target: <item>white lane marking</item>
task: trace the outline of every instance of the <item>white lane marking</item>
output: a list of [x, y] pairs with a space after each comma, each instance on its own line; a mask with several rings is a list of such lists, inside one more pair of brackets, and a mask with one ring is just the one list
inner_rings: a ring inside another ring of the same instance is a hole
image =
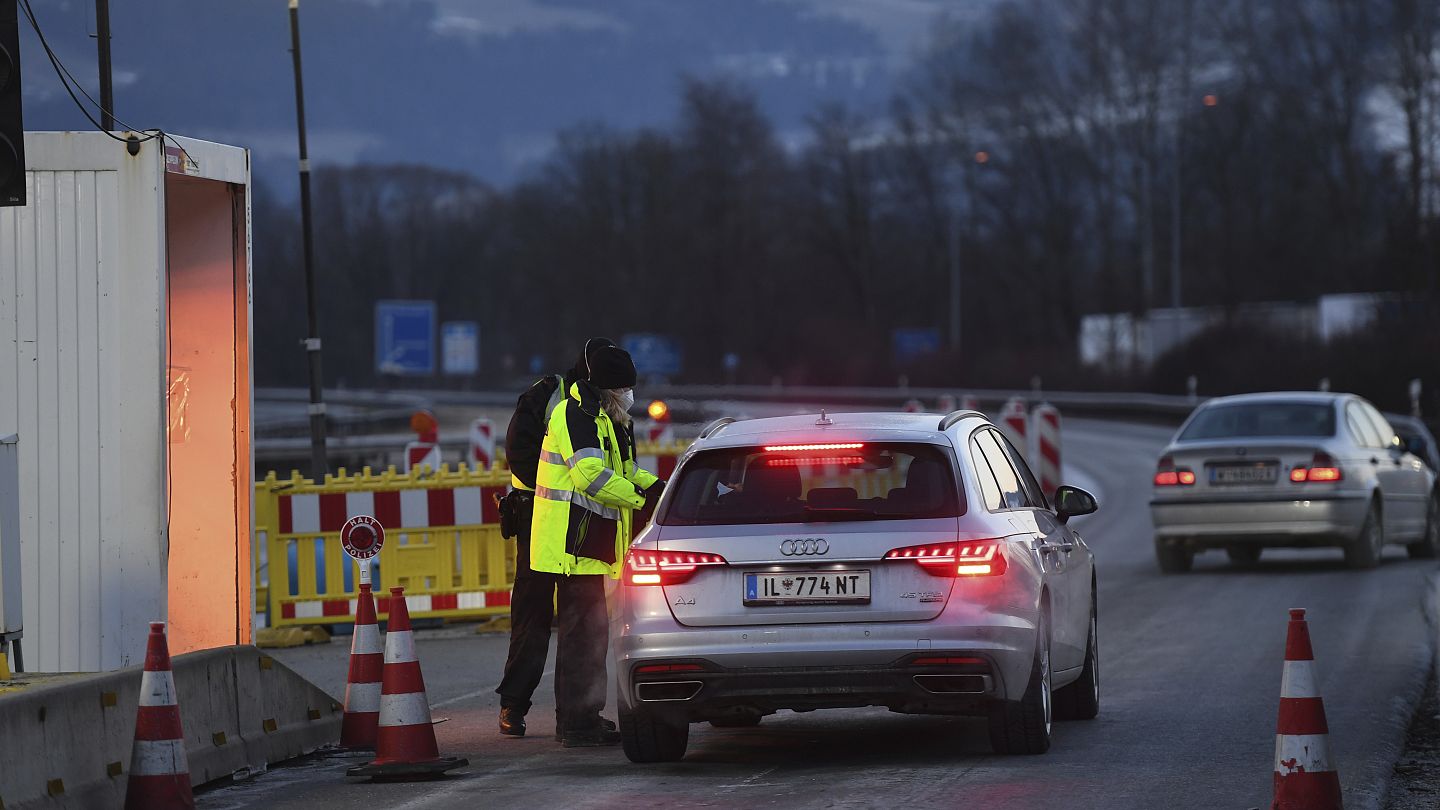
[[[456, 697], [432, 704], [432, 709], [437, 709], [446, 707], [494, 692], [492, 688], [482, 688], [461, 695]], [[542, 680], [546, 677], [553, 675], [554, 669], [553, 667], [542, 673]]]
[[527, 759], [500, 768], [492, 768], [463, 775], [462, 779], [447, 784], [443, 787], [427, 789], [427, 794], [401, 804], [391, 806], [388, 810], [415, 810], [436, 805], [446, 799], [473, 787], [480, 782], [524, 768], [533, 766], [533, 762]]
[[778, 785], [780, 783], [761, 783], [757, 784], [757, 780], [761, 779], [769, 775], [778, 769], [778, 765], [772, 767], [754, 774], [738, 783], [727, 785], [720, 785], [716, 788], [729, 792], [739, 788], [765, 787]]

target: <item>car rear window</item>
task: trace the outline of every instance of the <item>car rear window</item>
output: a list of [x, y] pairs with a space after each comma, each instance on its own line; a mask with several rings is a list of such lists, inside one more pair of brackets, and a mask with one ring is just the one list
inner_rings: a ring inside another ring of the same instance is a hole
[[1330, 403], [1267, 402], [1263, 403], [1244, 403], [1209, 406], [1199, 411], [1179, 436], [1180, 440], [1195, 440], [1258, 437], [1333, 437], [1336, 432], [1336, 408]]
[[830, 446], [783, 445], [784, 449], [757, 447], [727, 448], [699, 452], [685, 463], [676, 480], [670, 484], [672, 495], [659, 519], [665, 525], [721, 525], [886, 520], [949, 517], [959, 516], [965, 509], [956, 482], [950, 453], [938, 446], [919, 443], [844, 443]]

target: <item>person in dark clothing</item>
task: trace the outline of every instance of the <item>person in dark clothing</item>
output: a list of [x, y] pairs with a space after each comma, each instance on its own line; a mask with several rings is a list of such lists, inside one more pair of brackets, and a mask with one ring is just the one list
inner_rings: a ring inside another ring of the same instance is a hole
[[[543, 675], [554, 616], [556, 589], [560, 575], [530, 570], [530, 541], [534, 490], [542, 443], [551, 410], [563, 403], [571, 384], [588, 378], [589, 356], [599, 349], [616, 345], [602, 336], [587, 340], [574, 366], [563, 375], [552, 375], [538, 380], [520, 396], [506, 434], [506, 453], [512, 477], [512, 492], [506, 496], [506, 507], [517, 543], [515, 579], [511, 599], [511, 638], [502, 680], [496, 690], [501, 698], [499, 729], [504, 735], [525, 736], [525, 718], [531, 706], [531, 698]], [[557, 740], [564, 733], [557, 715]]]

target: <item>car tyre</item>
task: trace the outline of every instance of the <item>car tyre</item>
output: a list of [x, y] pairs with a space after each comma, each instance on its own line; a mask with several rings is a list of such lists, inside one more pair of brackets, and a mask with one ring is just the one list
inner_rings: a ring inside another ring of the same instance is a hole
[[1407, 545], [1407, 552], [1411, 558], [1422, 559], [1432, 559], [1440, 555], [1440, 493], [1432, 493], [1427, 506], [1427, 517], [1425, 535], [1421, 540]]
[[1379, 504], [1372, 502], [1357, 537], [1345, 548], [1344, 553], [1346, 565], [1353, 569], [1371, 569], [1378, 566], [1384, 545], [1383, 524]]
[[1040, 626], [1037, 632], [1036, 652], [1025, 694], [1020, 701], [999, 701], [992, 704], [989, 713], [989, 730], [992, 746], [998, 754], [1042, 754], [1050, 748], [1053, 699], [1051, 691], [1049, 620], [1042, 610]]
[[1263, 547], [1251, 545], [1234, 545], [1226, 548], [1227, 556], [1234, 565], [1242, 567], [1252, 566], [1258, 563], [1263, 551]]
[[1054, 719], [1059, 720], [1090, 720], [1098, 715], [1100, 697], [1098, 651], [1098, 617], [1094, 606], [1095, 602], [1092, 594], [1092, 607], [1085, 659], [1081, 675], [1076, 681], [1054, 692]]
[[1165, 574], [1180, 574], [1189, 572], [1192, 567], [1195, 552], [1178, 544], [1169, 543], [1156, 539], [1155, 544], [1156, 557], [1161, 572]]
[[689, 728], [688, 723], [666, 719], [641, 709], [627, 709], [622, 707], [619, 712], [619, 728], [623, 750], [629, 760], [638, 763], [674, 762], [683, 759], [688, 745]]

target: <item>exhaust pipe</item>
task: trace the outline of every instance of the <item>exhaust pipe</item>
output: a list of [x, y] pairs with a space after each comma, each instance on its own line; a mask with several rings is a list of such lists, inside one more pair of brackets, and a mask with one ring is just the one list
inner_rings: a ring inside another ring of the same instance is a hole
[[635, 688], [637, 697], [641, 702], [681, 702], [690, 700], [697, 695], [703, 685], [701, 681], [660, 681], [638, 683]]
[[914, 675], [913, 679], [917, 685], [929, 692], [936, 694], [984, 694], [990, 692], [992, 687], [992, 676], [976, 674], [933, 674], [931, 675]]

